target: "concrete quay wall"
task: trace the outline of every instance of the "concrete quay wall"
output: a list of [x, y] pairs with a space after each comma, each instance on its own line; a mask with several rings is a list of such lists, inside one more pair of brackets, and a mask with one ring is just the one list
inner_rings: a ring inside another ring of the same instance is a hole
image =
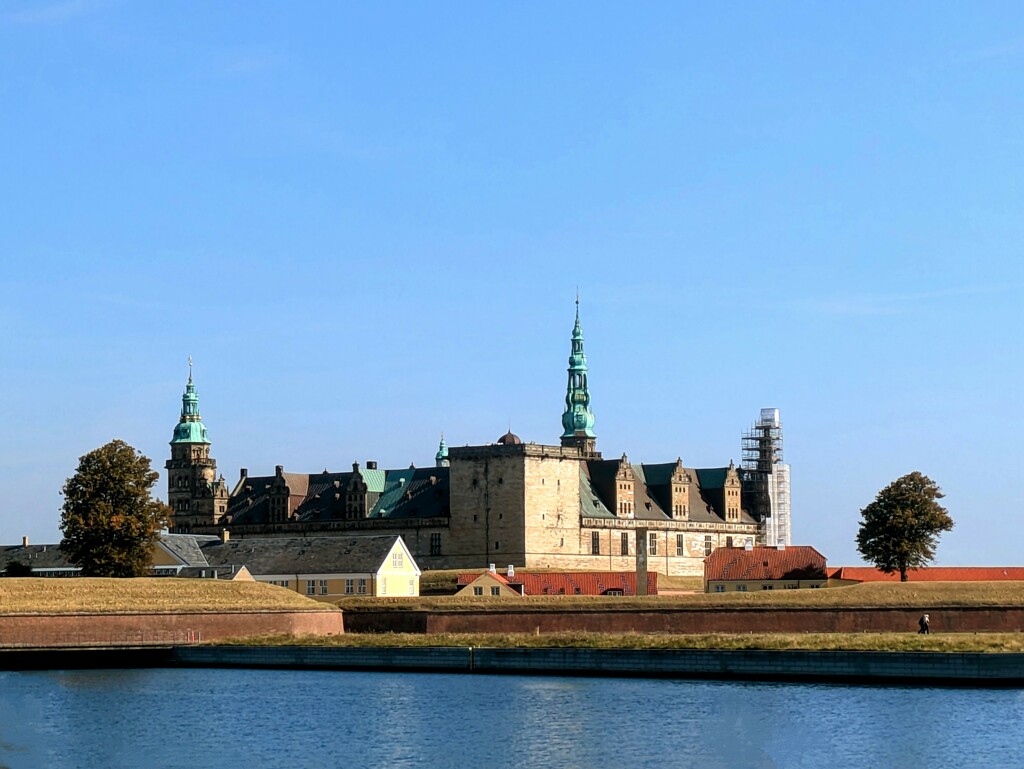
[[294, 611], [253, 611], [249, 612], [172, 612], [88, 614], [18, 614], [0, 615], [0, 647], [132, 646], [185, 644], [267, 634], [330, 635], [343, 633], [343, 616], [341, 611], [298, 612]]
[[208, 647], [183, 647], [174, 650], [173, 664], [180, 666], [299, 668], [384, 671], [449, 672], [484, 674], [526, 674], [796, 681], [828, 681], [848, 683], [914, 683], [971, 686], [1024, 686], [1024, 654], [821, 651], [688, 650], [627, 650], [560, 648], [553, 649], [436, 647], [418, 648]]
[[893, 608], [791, 609], [769, 608], [717, 609], [568, 610], [563, 612], [524, 609], [467, 611], [346, 611], [346, 632], [363, 633], [397, 632], [416, 633], [529, 633], [580, 632], [743, 633], [754, 632], [789, 633], [916, 632], [918, 617], [929, 612], [932, 632], [1024, 632], [1024, 607], [962, 607], [940, 608], [923, 606], [916, 608]]

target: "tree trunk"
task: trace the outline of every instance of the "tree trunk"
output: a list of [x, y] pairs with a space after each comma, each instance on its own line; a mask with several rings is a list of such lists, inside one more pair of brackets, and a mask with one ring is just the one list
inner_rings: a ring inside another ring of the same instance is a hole
[[900, 572], [901, 582], [907, 582], [908, 578], [907, 567], [901, 567]]

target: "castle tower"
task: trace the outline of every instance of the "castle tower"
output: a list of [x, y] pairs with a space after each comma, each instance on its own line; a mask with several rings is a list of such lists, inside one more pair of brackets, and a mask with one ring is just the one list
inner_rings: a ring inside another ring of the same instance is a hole
[[435, 456], [436, 467], [449, 467], [450, 463], [448, 457], [448, 449], [442, 432], [438, 450]]
[[572, 349], [569, 358], [567, 392], [565, 401], [566, 409], [562, 416], [563, 433], [561, 437], [561, 446], [566, 447], [576, 447], [583, 455], [591, 455], [595, 453], [596, 437], [593, 429], [595, 421], [594, 416], [590, 409], [591, 400], [587, 382], [588, 371], [584, 349], [584, 342], [579, 315], [579, 299], [577, 295], [576, 304], [576, 315], [572, 338]]
[[765, 408], [760, 410], [760, 418], [743, 437], [744, 471], [744, 485], [747, 491], [752, 514], [760, 521], [765, 544], [770, 546], [791, 545], [790, 477], [790, 465], [783, 461], [783, 439], [779, 408]]
[[198, 397], [192, 378], [192, 361], [189, 357], [189, 378], [182, 399], [181, 415], [170, 442], [171, 457], [165, 464], [168, 474], [168, 503], [174, 512], [171, 530], [178, 532], [189, 532], [195, 525], [215, 525], [226, 510], [229, 495], [225, 479], [216, 477], [216, 461], [210, 457], [210, 441], [199, 411]]

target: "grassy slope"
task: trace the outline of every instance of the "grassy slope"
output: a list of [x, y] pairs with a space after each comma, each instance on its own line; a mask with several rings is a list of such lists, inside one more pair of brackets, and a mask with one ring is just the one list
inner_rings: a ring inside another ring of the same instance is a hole
[[645, 634], [556, 633], [540, 635], [517, 634], [354, 634], [326, 637], [267, 636], [223, 642], [232, 645], [275, 646], [330, 646], [383, 648], [402, 647], [548, 648], [559, 647], [626, 649], [715, 649], [913, 651], [936, 652], [1024, 652], [1024, 635], [1015, 633], [943, 634], [924, 636], [913, 633], [805, 634], [717, 634], [695, 635]]
[[119, 612], [184, 611], [210, 612], [276, 610], [305, 610], [314, 611], [335, 608], [328, 604], [320, 603], [283, 588], [253, 582], [160, 578], [119, 579], [79, 578], [46, 579], [42, 578], [0, 578], [0, 615], [15, 613], [96, 613]]
[[1024, 582], [924, 582], [864, 584], [815, 590], [780, 590], [743, 593], [703, 594], [647, 597], [619, 597], [613, 598], [565, 596], [495, 599], [485, 598], [426, 597], [383, 601], [369, 598], [344, 600], [338, 603], [344, 610], [377, 609], [405, 610], [434, 609], [450, 611], [483, 610], [507, 611], [514, 607], [532, 610], [564, 611], [658, 609], [731, 608], [834, 608], [855, 607], [878, 608], [929, 608], [963, 606], [1024, 606]]

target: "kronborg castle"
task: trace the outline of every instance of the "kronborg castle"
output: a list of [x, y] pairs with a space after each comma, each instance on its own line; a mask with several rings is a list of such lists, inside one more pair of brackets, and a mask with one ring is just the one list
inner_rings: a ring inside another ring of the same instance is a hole
[[743, 436], [742, 465], [700, 469], [686, 467], [680, 459], [660, 464], [633, 463], [625, 456], [606, 460], [597, 449], [583, 336], [577, 304], [559, 446], [530, 443], [509, 432], [492, 444], [448, 448], [442, 438], [434, 467], [384, 470], [371, 461], [345, 472], [292, 473], [279, 466], [270, 476], [250, 476], [245, 468], [233, 490], [217, 472], [191, 373], [183, 396], [180, 421], [174, 429], [168, 470], [168, 502], [174, 512], [172, 533], [229, 534], [233, 538], [371, 533], [400, 533], [423, 569], [478, 568], [490, 565], [571, 570], [634, 570], [637, 532], [646, 532], [648, 568], [667, 574], [702, 574], [704, 558], [719, 546], [790, 544], [789, 467], [781, 461], [782, 433], [777, 409], [763, 409], [756, 424]]

